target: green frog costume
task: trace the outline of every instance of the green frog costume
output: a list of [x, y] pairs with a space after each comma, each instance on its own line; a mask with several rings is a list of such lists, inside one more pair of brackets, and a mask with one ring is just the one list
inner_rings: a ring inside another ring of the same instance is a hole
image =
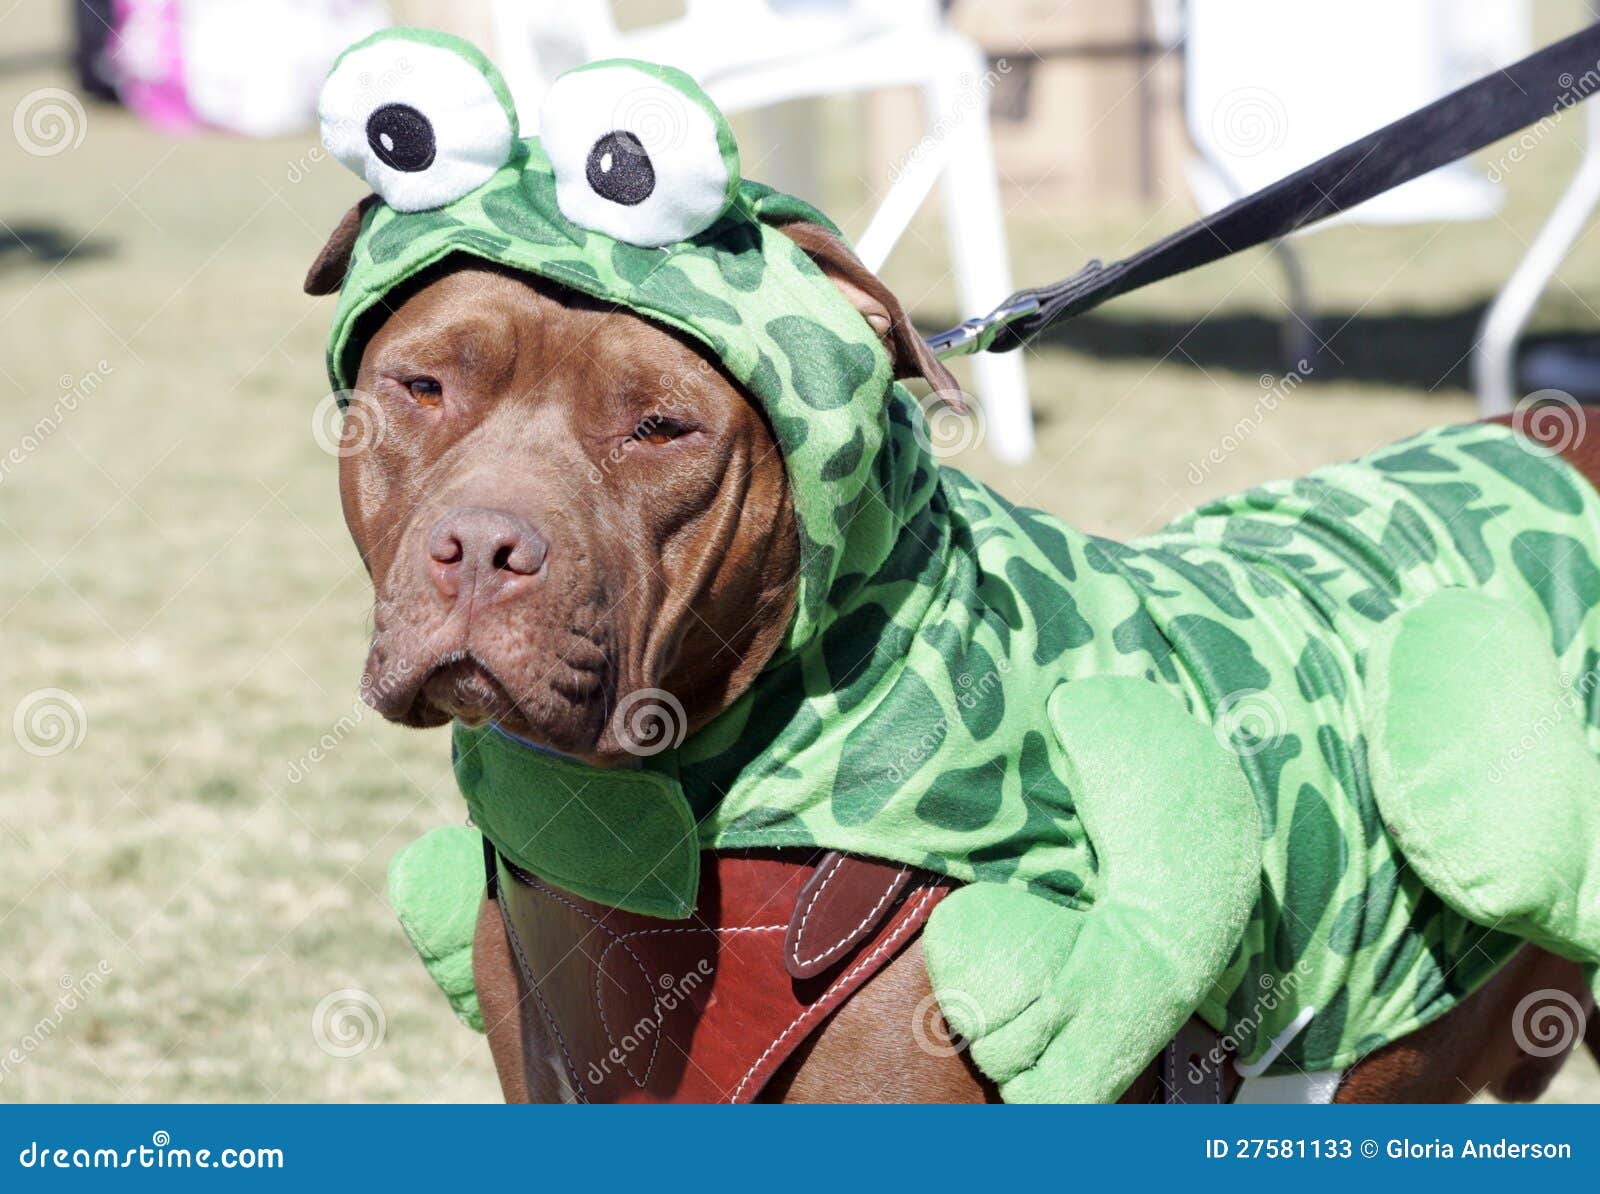
[[[362, 345], [391, 290], [452, 253], [485, 259], [617, 304], [696, 338], [763, 407], [785, 460], [802, 539], [796, 610], [784, 644], [747, 694], [700, 732], [643, 756], [638, 769], [592, 769], [487, 728], [455, 727], [456, 774], [477, 828], [523, 869], [593, 900], [668, 919], [691, 915], [702, 850], [812, 845], [918, 865], [965, 883], [937, 908], [924, 936], [929, 973], [947, 1016], [1008, 1100], [1112, 1100], [1194, 1011], [1272, 1072], [1338, 1069], [1450, 1009], [1528, 940], [1592, 966], [1600, 953], [1600, 498], [1564, 460], [1504, 426], [1470, 425], [1429, 432], [1367, 458], [1213, 503], [1144, 540], [1114, 543], [1012, 503], [933, 458], [923, 417], [869, 326], [778, 225], [826, 218], [799, 201], [743, 179], [729, 125], [692, 80], [669, 68], [628, 61], [597, 62], [561, 77], [543, 105], [540, 138], [521, 139], [505, 83], [477, 50], [445, 35], [393, 29], [351, 47], [334, 67], [320, 103], [325, 144], [383, 198], [366, 210], [333, 323], [327, 366], [336, 390], [352, 385]], [[468, 958], [481, 863], [474, 831], [442, 830], [400, 855], [390, 885], [406, 928], [463, 1019], [476, 1018]]]

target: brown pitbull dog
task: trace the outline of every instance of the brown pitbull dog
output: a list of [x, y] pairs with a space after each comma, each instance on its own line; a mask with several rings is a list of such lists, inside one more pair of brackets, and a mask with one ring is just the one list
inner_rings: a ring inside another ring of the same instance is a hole
[[[683, 336], [551, 284], [457, 257], [419, 279], [367, 334], [339, 475], [344, 513], [376, 590], [375, 630], [363, 685], [386, 718], [416, 727], [495, 721], [508, 732], [604, 767], [624, 757], [609, 722], [614, 693], [661, 687], [681, 697], [691, 734], [743, 693], [783, 639], [792, 608], [799, 542], [783, 464], [759, 406]], [[1513, 1037], [1513, 1011], [1529, 992], [1564, 991], [1588, 1013], [1594, 1003], [1578, 966], [1529, 947], [1454, 1012], [1362, 1061], [1342, 1078], [1338, 1101], [1461, 1101], [1485, 1090], [1504, 1098], [1535, 1098], [1565, 1059], [1527, 1054]], [[912, 1028], [931, 993], [916, 940], [840, 1006], [767, 1083], [762, 1098], [801, 1101], [984, 1101], [996, 1095], [960, 1052], [920, 1048]], [[564, 1098], [547, 1059], [554, 1055], [493, 900], [485, 901], [473, 950], [476, 982], [503, 1091], [510, 1100]], [[916, 335], [895, 297], [834, 238], [811, 225], [788, 227], [889, 345], [899, 376], [922, 375], [941, 391], [954, 384]], [[341, 276], [355, 227], [347, 220], [314, 267], [307, 289], [323, 292]], [[1125, 1098], [1151, 1101], [1158, 1085], [1153, 1066]], [[1600, 453], [1577, 464], [1600, 481]], [[1575, 437], [1577, 445], [1600, 445], [1599, 434]]]

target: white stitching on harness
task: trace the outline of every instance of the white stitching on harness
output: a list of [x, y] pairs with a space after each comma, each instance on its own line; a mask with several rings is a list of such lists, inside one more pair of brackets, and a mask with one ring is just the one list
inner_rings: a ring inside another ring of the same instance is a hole
[[520, 962], [525, 980], [538, 1001], [546, 1022], [553, 1033], [566, 1063], [575, 1094], [579, 1101], [587, 1103], [589, 1100], [576, 1066], [567, 1048], [563, 1035], [540, 990], [538, 982], [534, 978], [524, 950], [503, 903], [497, 899], [496, 903], [501, 914], [502, 923]]
[[[784, 931], [788, 925], [742, 926], [714, 929], [708, 927], [686, 928], [642, 929], [614, 935], [614, 939], [605, 946], [596, 964], [595, 993], [597, 1007], [601, 1009], [601, 1020], [605, 1023], [601, 993], [601, 980], [607, 957], [612, 949], [621, 944], [632, 956], [632, 949], [626, 945], [627, 939], [639, 936], [696, 933], [714, 934], [719, 941], [724, 934]], [[654, 1062], [656, 1051], [654, 1047], [643, 1080], [635, 1079], [636, 1085], [642, 1088], [646, 1085]], [[651, 1013], [661, 1000], [659, 994], [655, 994]], [[613, 1047], [618, 1047], [608, 1028], [607, 1035]], [[650, 987], [654, 994], [659, 986], [659, 980]], [[656, 1017], [655, 1026], [659, 1030], [662, 1017]], [[650, 979], [649, 971], [645, 971], [647, 983]], [[655, 1035], [658, 1042], [661, 1034], [658, 1030]]]
[[795, 1029], [825, 1006], [831, 995], [897, 943], [908, 931], [920, 926], [917, 915], [939, 889], [930, 886], [925, 888], [922, 895], [896, 929], [875, 949], [831, 985], [821, 998], [803, 1011], [767, 1047], [752, 1065], [735, 1088], [727, 1102], [738, 1103], [743, 1090], [771, 1054]]
[[[660, 1003], [655, 976], [620, 935], [590, 913], [535, 877], [529, 874], [530, 885], [582, 915], [611, 939], [596, 965], [594, 981], [595, 1001], [597, 1011], [608, 1042], [613, 1049], [621, 1048], [606, 1018], [601, 987], [604, 955], [613, 945], [621, 944], [645, 978], [652, 995], [651, 1015], [656, 1015]], [[624, 1053], [623, 1068], [639, 1089], [646, 1087], [659, 1050], [660, 1033], [653, 1033], [651, 1049], [643, 1077], [635, 1076]], [[656, 1024], [660, 1024], [660, 1017], [656, 1016]]]
[[[802, 915], [794, 941], [795, 964], [801, 967], [809, 967], [843, 946], [872, 921], [897, 890], [892, 880], [886, 887], [882, 896], [856, 927], [809, 959], [799, 959], [800, 945], [805, 933], [810, 913], [828, 885], [839, 872], [845, 857], [840, 855], [823, 881], [812, 894]], [[904, 867], [896, 872], [895, 879], [907, 873], [908, 868]]]

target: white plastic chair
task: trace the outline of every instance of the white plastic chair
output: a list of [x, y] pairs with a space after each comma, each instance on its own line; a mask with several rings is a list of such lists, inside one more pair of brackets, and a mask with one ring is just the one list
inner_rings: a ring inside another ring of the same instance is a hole
[[[497, 60], [508, 81], [524, 128], [536, 130], [539, 104], [547, 87], [564, 69], [600, 58], [623, 56], [673, 64], [697, 79], [724, 112], [761, 111], [791, 100], [904, 86], [921, 90], [928, 133], [906, 158], [880, 208], [857, 241], [857, 251], [868, 268], [879, 270], [936, 181], [942, 182], [948, 244], [962, 318], [988, 311], [1014, 290], [988, 123], [987, 61], [979, 47], [945, 23], [934, 0], [898, 0], [892, 5], [849, 0], [688, 0], [683, 18], [625, 32], [617, 28], [609, 3], [542, 3], [535, 0], [492, 0]], [[994, 455], [1012, 463], [1032, 455], [1033, 433], [1022, 355], [1016, 353], [976, 356], [972, 364]], [[808, 161], [813, 144], [793, 144], [797, 127], [790, 121], [772, 146], [746, 147], [746, 160], [758, 177], [773, 177], [775, 165], [788, 190], [796, 187], [781, 167], [790, 160]]]
[[[1600, 109], [1592, 98], [1569, 118], [1585, 120], [1585, 149], [1575, 174], [1480, 323], [1472, 367], [1479, 415], [1488, 417], [1512, 413], [1517, 397], [1517, 351], [1523, 332], [1540, 298], [1600, 206]], [[1585, 4], [1586, 15], [1600, 20], [1600, 4]]]
[[[1189, 0], [1186, 31], [1186, 121], [1202, 160], [1195, 163], [1190, 183], [1203, 210], [1213, 211], [1418, 108], [1499, 65], [1521, 58], [1530, 48], [1527, 0], [1343, 0], [1338, 4], [1285, 3], [1281, 0]], [[1339, 218], [1362, 223], [1405, 223], [1486, 218], [1498, 210], [1503, 193], [1469, 160], [1453, 163], [1366, 202]]]
[[[1531, 20], [1527, 0], [1343, 0], [1338, 4], [1287, 3], [1282, 0], [1188, 0], [1176, 18], [1185, 44], [1185, 117], [1197, 157], [1189, 163], [1188, 180], [1197, 204], [1209, 214], [1529, 51]], [[1488, 218], [1499, 210], [1504, 194], [1473, 161], [1449, 164], [1298, 234], [1307, 235], [1335, 223], [1393, 224]], [[1305, 354], [1310, 345], [1309, 302], [1294, 251], [1281, 241], [1277, 249], [1289, 282], [1291, 360]], [[1169, 26], [1175, 24], [1173, 0], [1156, 0]]]

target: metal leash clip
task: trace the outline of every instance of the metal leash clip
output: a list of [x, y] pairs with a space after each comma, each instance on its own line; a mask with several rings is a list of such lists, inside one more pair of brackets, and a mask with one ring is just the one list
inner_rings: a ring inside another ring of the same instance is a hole
[[1037, 312], [1040, 305], [1038, 298], [1030, 292], [1021, 292], [1012, 296], [986, 315], [971, 318], [954, 327], [926, 338], [926, 342], [937, 356], [946, 357], [986, 351], [1004, 328], [1017, 320]]

